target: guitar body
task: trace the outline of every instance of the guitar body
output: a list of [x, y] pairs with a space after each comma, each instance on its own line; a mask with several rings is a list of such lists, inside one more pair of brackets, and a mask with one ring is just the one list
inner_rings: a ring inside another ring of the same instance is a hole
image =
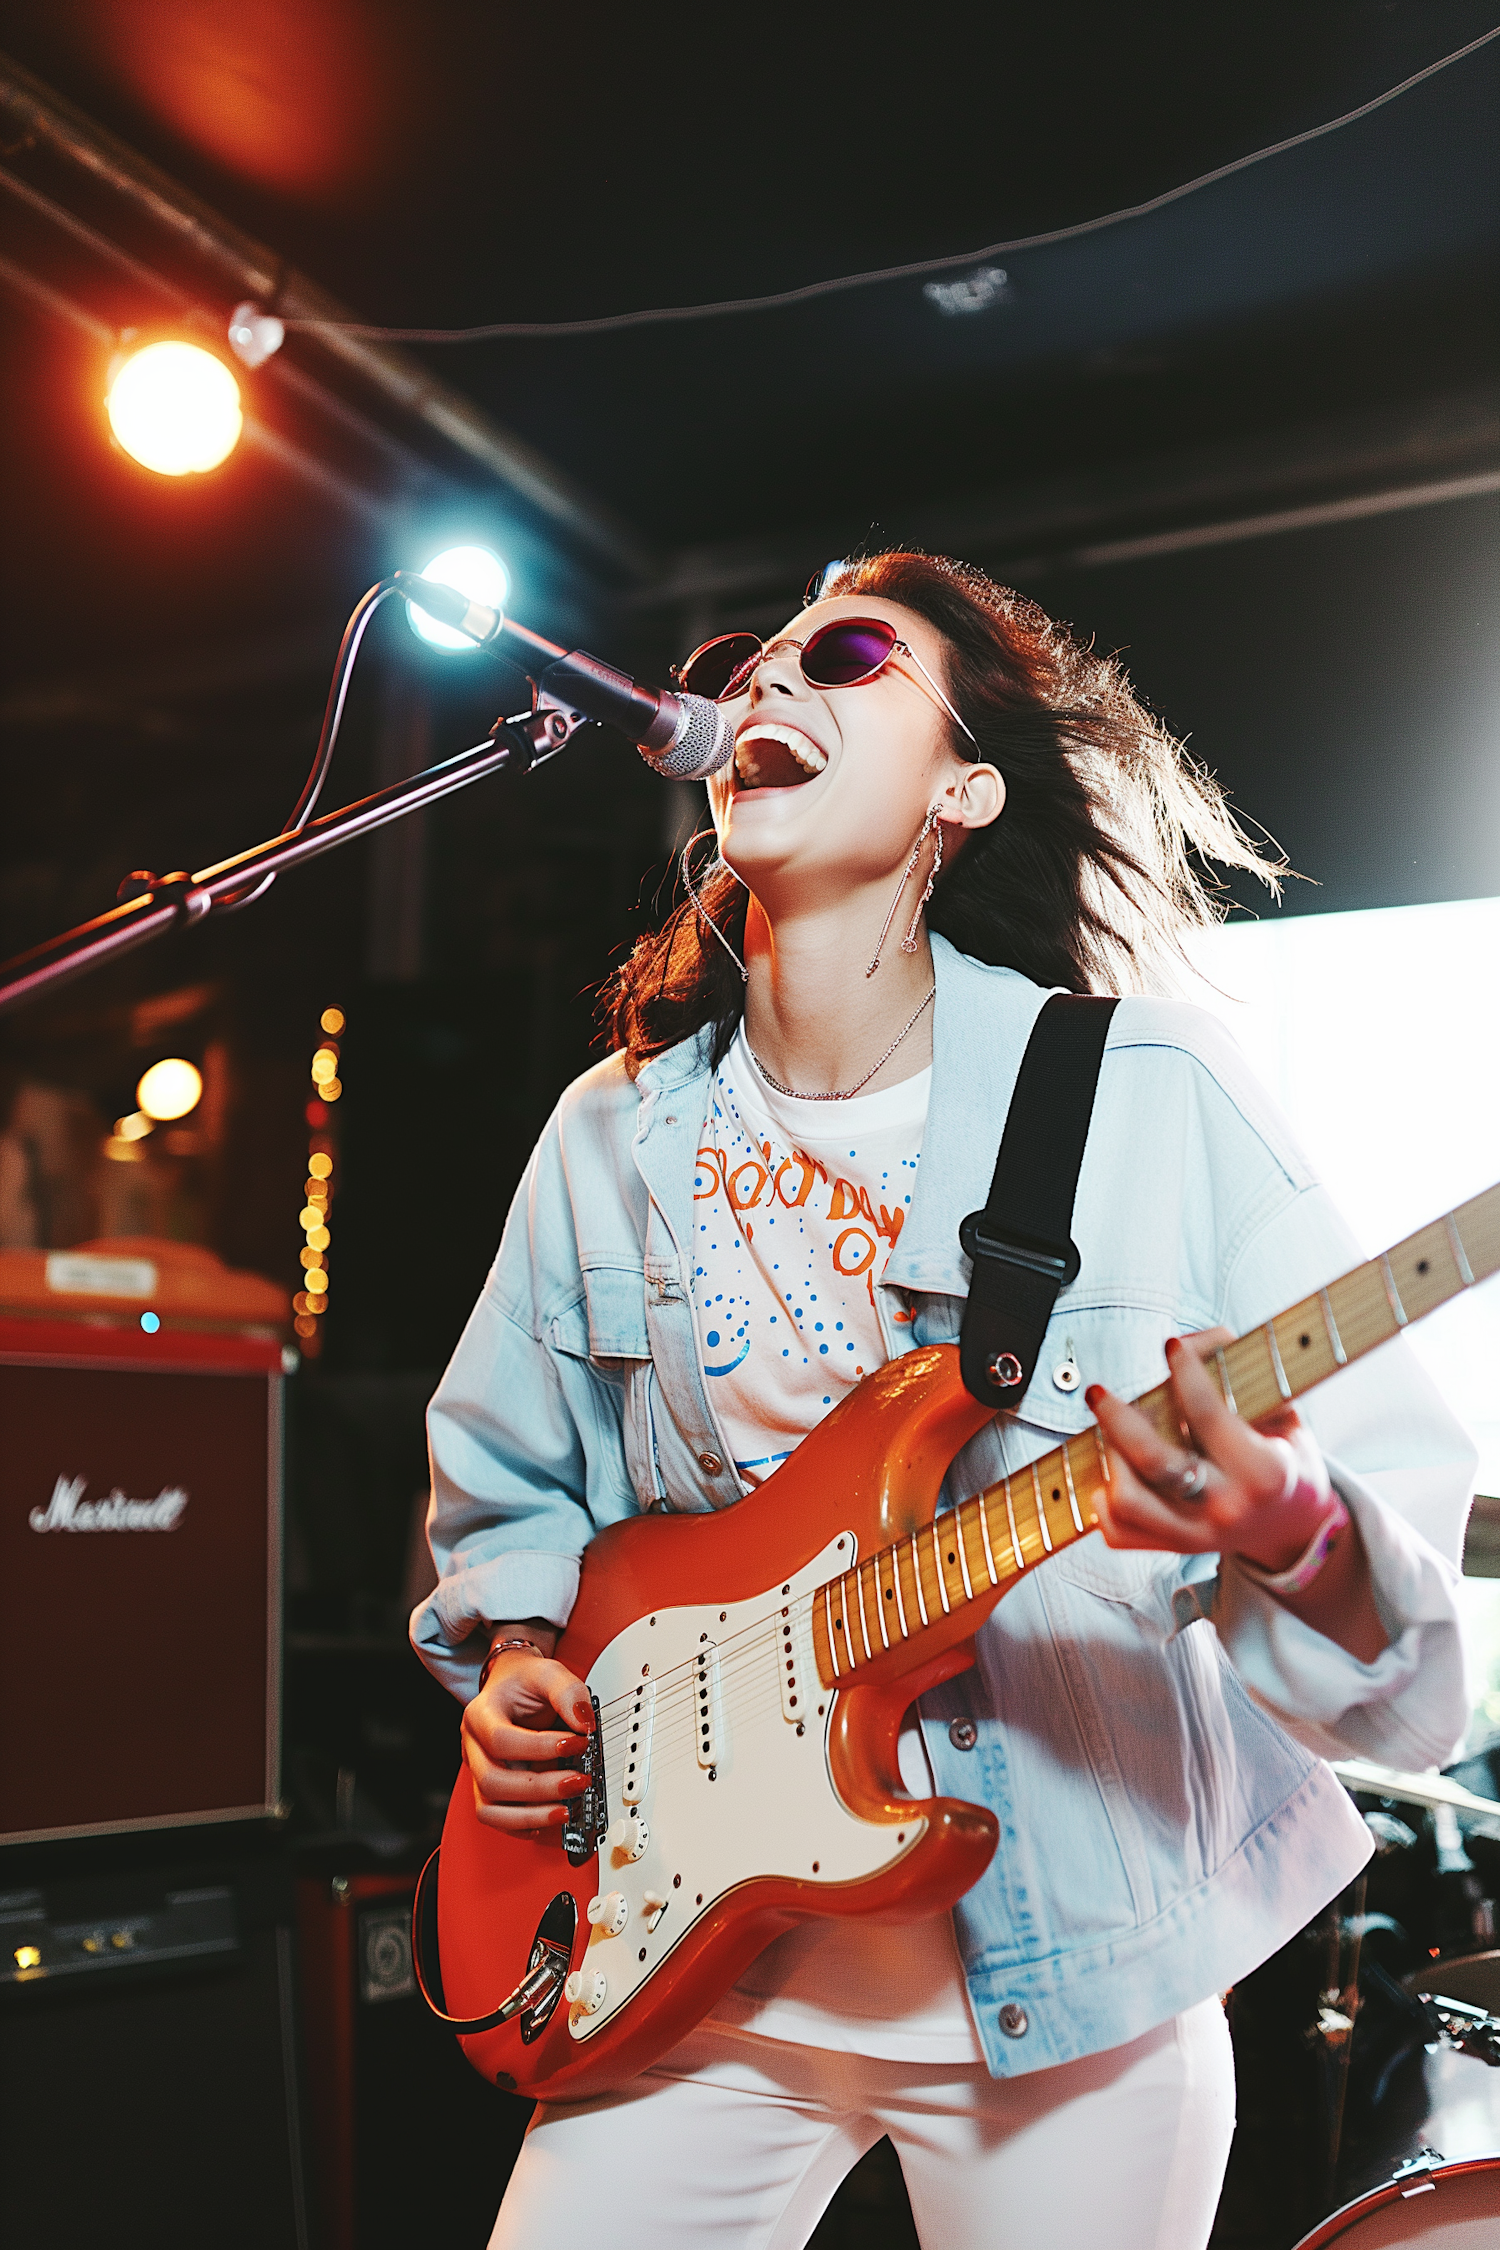
[[950, 1459], [990, 1416], [962, 1387], [955, 1349], [939, 1345], [902, 1357], [870, 1375], [758, 1491], [722, 1514], [640, 1516], [604, 1530], [585, 1552], [579, 1596], [557, 1656], [588, 1683], [599, 1705], [606, 1818], [628, 1832], [570, 1860], [558, 1829], [529, 1841], [481, 1825], [467, 1769], [455, 1785], [440, 1849], [437, 1930], [446, 2012], [469, 2019], [494, 2010], [548, 1948], [578, 1974], [568, 1997], [460, 2042], [482, 2074], [526, 2095], [576, 2099], [621, 2084], [687, 2035], [767, 1944], [809, 1915], [912, 1922], [950, 1907], [980, 1876], [997, 1846], [997, 1821], [987, 1810], [955, 1800], [907, 1798], [896, 1766], [899, 1724], [915, 1696], [972, 1663], [978, 1605], [963, 1605], [908, 1648], [870, 1619], [877, 1657], [835, 1690], [820, 1681], [812, 1640], [812, 1591], [856, 1561], [930, 1523]]

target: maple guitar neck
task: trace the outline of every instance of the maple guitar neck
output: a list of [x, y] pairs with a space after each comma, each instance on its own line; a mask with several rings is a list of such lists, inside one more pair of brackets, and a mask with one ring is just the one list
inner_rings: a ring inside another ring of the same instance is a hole
[[[975, 1627], [1020, 1575], [1097, 1527], [1097, 1499], [1110, 1474], [1102, 1433], [1093, 1425], [1053, 1450], [818, 1588], [812, 1603], [813, 1641], [823, 1686], [842, 1685], [885, 1654], [971, 1607]], [[1244, 1420], [1255, 1423], [1402, 1331], [1407, 1326], [1500, 1269], [1500, 1187], [1499, 1183], [1224, 1347], [1208, 1363], [1226, 1404]], [[1164, 1439], [1179, 1443], [1181, 1433], [1165, 1381], [1134, 1401]]]

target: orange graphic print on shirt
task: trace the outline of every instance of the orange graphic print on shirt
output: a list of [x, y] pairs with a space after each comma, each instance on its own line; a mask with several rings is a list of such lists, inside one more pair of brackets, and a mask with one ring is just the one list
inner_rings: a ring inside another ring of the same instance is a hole
[[701, 1359], [712, 1404], [743, 1480], [761, 1482], [858, 1380], [888, 1356], [875, 1291], [907, 1217], [920, 1156], [929, 1073], [875, 1095], [824, 1105], [774, 1096], [756, 1072], [740, 1035], [713, 1081], [694, 1179], [695, 1243], [692, 1290]]

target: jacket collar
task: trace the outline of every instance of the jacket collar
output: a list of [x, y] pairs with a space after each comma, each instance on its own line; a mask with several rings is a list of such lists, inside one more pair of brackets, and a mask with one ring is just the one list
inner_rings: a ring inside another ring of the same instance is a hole
[[1016, 971], [980, 963], [934, 932], [931, 941], [936, 981], [933, 1075], [918, 1178], [907, 1220], [883, 1275], [883, 1286], [958, 1295], [967, 1293], [969, 1262], [959, 1247], [958, 1228], [963, 1217], [986, 1201], [1006, 1116], [1029, 1035], [1048, 993]]

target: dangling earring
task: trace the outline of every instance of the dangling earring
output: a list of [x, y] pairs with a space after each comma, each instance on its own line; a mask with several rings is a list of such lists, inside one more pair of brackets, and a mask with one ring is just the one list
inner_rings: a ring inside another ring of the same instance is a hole
[[[744, 983], [748, 984], [748, 971], [744, 962], [705, 909], [692, 878], [690, 856], [693, 845], [708, 831], [700, 831], [688, 839], [681, 856], [681, 868], [683, 884], [699, 918], [734, 962]], [[709, 876], [722, 869], [731, 874], [742, 887], [749, 888], [717, 851], [708, 871]]]
[[936, 828], [935, 854], [925, 887], [913, 913], [907, 933], [901, 942], [901, 950], [910, 956], [916, 952], [918, 925], [932, 893], [943, 863], [943, 834], [940, 814], [936, 807], [931, 807], [928, 812], [883, 925], [874, 955], [865, 972], [867, 980], [878, 971], [884, 944], [906, 888], [918, 866], [923, 846], [929, 834]]

